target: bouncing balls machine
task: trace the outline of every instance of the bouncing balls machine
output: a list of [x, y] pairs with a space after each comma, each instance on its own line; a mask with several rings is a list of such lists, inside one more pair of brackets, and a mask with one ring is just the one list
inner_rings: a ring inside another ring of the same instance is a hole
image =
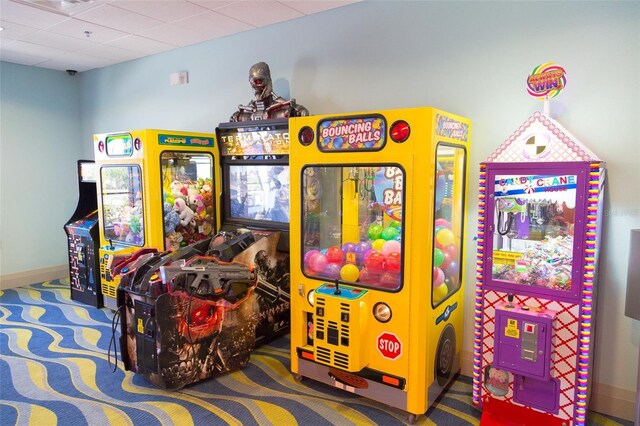
[[605, 164], [556, 121], [543, 113], [535, 112], [480, 167], [480, 185], [474, 335], [473, 403], [483, 409], [481, 424], [510, 424], [517, 419], [518, 424], [585, 425], [589, 398], [595, 331], [597, 288], [597, 271], [605, 174]]
[[309, 378], [406, 411], [411, 423], [424, 413], [460, 369], [460, 357], [462, 342], [464, 289], [462, 276], [466, 179], [470, 131], [470, 120], [433, 108], [416, 108], [295, 118], [290, 120], [291, 144], [291, 284], [291, 369], [296, 378]]
[[117, 306], [116, 295], [120, 277], [111, 273], [112, 269], [134, 252], [144, 248], [154, 248], [160, 251], [177, 249], [211, 237], [218, 228], [219, 215], [217, 199], [219, 192], [219, 163], [214, 143], [216, 135], [166, 130], [144, 129], [140, 130], [98, 134], [94, 134], [94, 149], [97, 171], [98, 209], [100, 228], [100, 241], [99, 256], [100, 278], [105, 306], [115, 310]]
[[70, 287], [72, 299], [99, 308], [103, 307], [103, 298], [100, 285], [98, 255], [99, 251], [99, 233], [96, 184], [96, 169], [94, 161], [80, 159], [77, 163], [77, 170], [79, 197], [77, 207], [70, 219], [64, 226], [68, 242]]

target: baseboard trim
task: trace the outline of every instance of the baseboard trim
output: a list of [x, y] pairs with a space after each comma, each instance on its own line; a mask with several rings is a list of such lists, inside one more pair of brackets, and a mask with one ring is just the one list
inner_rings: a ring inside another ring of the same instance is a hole
[[17, 273], [0, 275], [0, 290], [5, 290], [13, 288], [21, 287], [40, 282], [63, 278], [68, 278], [69, 274], [68, 265], [60, 265], [57, 266], [22, 272]]
[[[591, 397], [589, 406], [589, 410], [627, 420], [633, 421], [635, 414], [635, 403], [636, 393], [632, 391], [604, 384], [592, 382]], [[462, 374], [473, 378], [473, 353], [468, 351], [462, 351]]]

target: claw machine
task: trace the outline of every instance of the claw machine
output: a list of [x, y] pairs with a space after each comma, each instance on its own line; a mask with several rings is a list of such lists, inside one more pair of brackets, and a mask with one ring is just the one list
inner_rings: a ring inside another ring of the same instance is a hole
[[462, 277], [466, 179], [470, 131], [470, 120], [432, 107], [294, 118], [290, 120], [291, 142], [291, 368], [297, 378], [307, 377], [406, 411], [411, 422], [424, 413], [460, 369], [460, 356], [462, 344], [464, 286]]
[[500, 424], [518, 418], [519, 424], [584, 425], [589, 401], [595, 330], [597, 290], [597, 271], [605, 169], [603, 161], [546, 113], [534, 112], [480, 167], [480, 190], [474, 340], [473, 403], [483, 408], [482, 424]]
[[145, 129], [94, 135], [94, 149], [97, 172], [98, 206], [100, 229], [100, 242], [99, 257], [100, 277], [105, 306], [117, 310], [117, 289], [120, 277], [111, 275], [111, 268], [126, 259], [128, 255], [143, 248], [154, 248], [161, 251], [178, 249], [213, 236], [218, 228], [219, 164], [215, 135], [167, 130]]

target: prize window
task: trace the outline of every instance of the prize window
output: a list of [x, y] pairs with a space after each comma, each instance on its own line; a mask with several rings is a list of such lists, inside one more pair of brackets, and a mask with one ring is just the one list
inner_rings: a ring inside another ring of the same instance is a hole
[[212, 236], [214, 229], [215, 219], [213, 169], [213, 158], [210, 154], [166, 151], [161, 154], [162, 193], [163, 207], [163, 220], [165, 248], [173, 250], [185, 245], [188, 245]]
[[438, 143], [436, 151], [435, 190], [434, 222], [432, 303], [434, 307], [440, 304], [450, 295], [458, 291], [461, 285], [461, 261], [464, 212], [464, 192], [466, 153], [465, 148]]
[[308, 166], [303, 169], [302, 194], [302, 227], [303, 265], [305, 275], [329, 281], [338, 281], [360, 286], [395, 291], [402, 286], [402, 230], [404, 207], [404, 170], [397, 165], [355, 165], [351, 166]]
[[138, 246], [142, 246], [144, 242], [144, 231], [141, 170], [138, 165], [130, 166], [115, 166], [101, 167], [101, 189], [104, 221], [103, 228], [105, 240]]
[[567, 291], [571, 290], [572, 261], [573, 257], [577, 174], [550, 174], [528, 175], [502, 174], [496, 175], [492, 187], [493, 211], [493, 245], [491, 274], [493, 279], [525, 286], [541, 287], [556, 290]]

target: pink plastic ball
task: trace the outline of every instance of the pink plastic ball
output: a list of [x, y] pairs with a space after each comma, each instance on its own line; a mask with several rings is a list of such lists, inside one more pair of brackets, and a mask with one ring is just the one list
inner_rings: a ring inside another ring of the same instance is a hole
[[393, 240], [389, 240], [391, 241], [386, 241], [382, 247], [381, 252], [383, 255], [387, 256], [391, 254], [392, 253], [400, 253], [401, 249], [401, 244], [399, 241]]
[[438, 218], [440, 219], [436, 219], [434, 223], [434, 226], [442, 226], [448, 229], [451, 229], [451, 225], [450, 222], [443, 218]]
[[309, 265], [311, 269], [317, 273], [324, 271], [324, 270], [329, 262], [325, 254], [319, 253], [315, 253], [310, 257], [309, 261]]
[[434, 267], [433, 270], [433, 287], [437, 287], [443, 283], [445, 279], [445, 275], [441, 268], [437, 268], [439, 267]]
[[305, 266], [309, 266], [309, 264], [311, 257], [315, 254], [319, 253], [319, 251], [314, 249], [307, 251], [304, 255], [304, 260], [303, 258], [304, 264]]

